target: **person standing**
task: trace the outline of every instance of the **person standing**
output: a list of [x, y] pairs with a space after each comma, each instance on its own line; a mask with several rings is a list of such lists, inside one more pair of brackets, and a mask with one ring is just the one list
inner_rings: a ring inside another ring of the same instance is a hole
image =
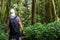
[[[23, 28], [20, 19], [18, 16], [16, 16], [15, 11], [14, 9], [11, 9], [10, 12], [12, 14], [9, 16], [9, 18], [8, 18], [8, 33], [9, 33], [9, 40], [14, 40], [15, 38], [16, 40], [21, 40], [21, 37], [20, 36], [22, 35], [20, 34], [20, 28], [21, 28], [22, 32], [23, 32]], [[19, 27], [20, 26], [20, 27]]]

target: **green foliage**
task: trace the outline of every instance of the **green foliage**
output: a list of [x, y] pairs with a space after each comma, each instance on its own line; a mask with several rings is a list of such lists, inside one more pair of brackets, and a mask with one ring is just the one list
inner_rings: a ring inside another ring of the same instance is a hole
[[34, 40], [32, 39], [39, 40], [59, 40], [60, 38], [60, 21], [56, 22], [55, 22], [47, 24], [47, 25], [39, 23], [32, 25], [34, 26], [26, 27], [25, 29], [25, 33], [27, 40]]
[[0, 27], [0, 40], [8, 40], [7, 29], [7, 24], [1, 24]]
[[[25, 34], [26, 40], [59, 40], [60, 38], [60, 21], [56, 21], [58, 22], [54, 21], [56, 22], [50, 23], [46, 25], [46, 24], [37, 23], [29, 27], [24, 27]], [[7, 24], [1, 24], [0, 27], [0, 40], [8, 40], [7, 29], [8, 31], [7, 27]]]
[[[14, 4], [10, 5], [16, 10], [17, 17], [18, 15], [20, 17], [22, 21], [21, 21], [24, 27], [25, 26], [32, 25], [31, 24], [31, 15], [29, 11], [29, 9], [26, 9], [28, 8], [23, 5], [19, 4]], [[26, 24], [27, 24], [28, 25], [26, 25]]]

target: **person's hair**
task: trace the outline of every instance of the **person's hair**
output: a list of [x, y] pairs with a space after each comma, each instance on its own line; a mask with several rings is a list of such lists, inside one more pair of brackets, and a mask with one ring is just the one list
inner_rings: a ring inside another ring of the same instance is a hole
[[15, 9], [10, 9], [10, 13], [15, 13]]

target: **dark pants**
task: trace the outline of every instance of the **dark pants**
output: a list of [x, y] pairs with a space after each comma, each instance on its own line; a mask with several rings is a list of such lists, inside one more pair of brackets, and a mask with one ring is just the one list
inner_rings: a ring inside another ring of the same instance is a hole
[[[18, 38], [14, 38], [14, 39], [19, 40], [19, 36]], [[13, 40], [13, 38], [9, 38], [9, 40]]]
[[21, 37], [18, 35], [9, 35], [9, 40], [15, 40], [13, 39], [17, 40], [21, 40]]
[[14, 39], [19, 40], [19, 37], [14, 38], [9, 36], [9, 40], [10, 40]]
[[13, 39], [18, 40], [22, 40], [21, 37], [17, 37], [19, 38], [16, 38], [12, 39], [14, 38], [9, 38], [9, 40], [15, 40]]

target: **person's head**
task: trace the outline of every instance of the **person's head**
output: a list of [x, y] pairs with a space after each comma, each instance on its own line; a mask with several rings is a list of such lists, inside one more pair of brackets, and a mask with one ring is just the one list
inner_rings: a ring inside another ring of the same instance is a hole
[[11, 15], [14, 16], [15, 16], [15, 10], [13, 9], [11, 9], [10, 12]]

